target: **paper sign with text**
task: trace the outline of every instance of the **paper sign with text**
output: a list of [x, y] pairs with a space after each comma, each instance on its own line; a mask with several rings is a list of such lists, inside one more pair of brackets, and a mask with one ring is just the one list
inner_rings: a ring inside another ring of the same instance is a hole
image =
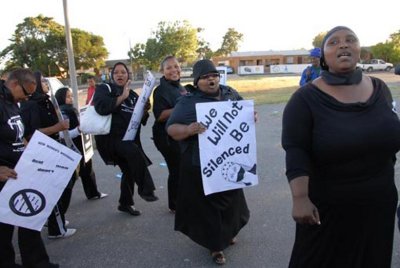
[[197, 121], [203, 124], [207, 129], [205, 132], [199, 135], [199, 146], [202, 178], [205, 196], [212, 193], [258, 185], [257, 166], [256, 135], [254, 117], [254, 102], [250, 100], [232, 101], [201, 103], [196, 104]]
[[149, 70], [140, 95], [137, 101], [133, 111], [129, 125], [125, 134], [123, 138], [123, 141], [132, 140], [134, 140], [138, 129], [141, 123], [142, 118], [143, 116], [145, 104], [146, 104], [150, 96], [155, 84], [156, 79], [155, 78]]
[[82, 156], [77, 153], [40, 132], [36, 131], [30, 141], [19, 160], [15, 168], [18, 175], [16, 180], [9, 179], [0, 193], [0, 222], [40, 231], [72, 176]]

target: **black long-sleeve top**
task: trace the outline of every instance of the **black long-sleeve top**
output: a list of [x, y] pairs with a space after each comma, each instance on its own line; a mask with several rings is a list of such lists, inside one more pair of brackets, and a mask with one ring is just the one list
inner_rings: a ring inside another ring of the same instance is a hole
[[286, 174], [289, 180], [302, 176], [309, 176], [309, 196], [314, 202], [337, 203], [370, 203], [390, 199], [397, 198], [397, 191], [394, 182], [394, 173], [395, 155], [400, 147], [400, 121], [390, 102], [391, 94], [384, 82], [372, 77], [373, 89], [373, 95], [364, 103], [355, 103], [349, 104], [341, 103], [312, 84], [308, 84], [295, 92], [286, 106], [283, 117], [282, 145], [286, 152]]
[[[46, 128], [54, 125], [58, 123], [58, 118], [54, 107], [48, 95], [44, 93], [35, 92], [28, 101], [21, 102], [21, 116], [25, 126], [25, 137], [29, 140], [35, 131], [42, 128]], [[59, 140], [59, 134], [58, 132], [48, 136], [56, 140]]]
[[[114, 151], [113, 147], [115, 142], [121, 142], [129, 125], [131, 117], [138, 99], [138, 94], [131, 90], [128, 97], [120, 105], [116, 106], [117, 98], [123, 93], [123, 89], [124, 88], [112, 83], [109, 84], [111, 91], [109, 90], [107, 85], [103, 83], [96, 86], [96, 88], [93, 99], [96, 112], [102, 115], [107, 115], [112, 114], [112, 118], [110, 132], [108, 135], [96, 135], [95, 138], [98, 150], [102, 158], [106, 164], [115, 164], [115, 156], [113, 152]], [[139, 125], [134, 141], [142, 151], [144, 157], [145, 157], [147, 165], [151, 164], [150, 160], [143, 151], [140, 138], [141, 127]], [[148, 113], [146, 110], [141, 123], [145, 124], [148, 117]]]
[[18, 161], [25, 147], [23, 142], [24, 128], [20, 114], [20, 110], [17, 105], [14, 101], [14, 99], [9, 89], [4, 86], [4, 82], [2, 79], [0, 82], [0, 165], [4, 165], [10, 168], [14, 168]]
[[153, 127], [153, 133], [156, 134], [166, 136], [167, 134], [165, 128], [166, 122], [161, 122], [157, 121], [163, 111], [174, 108], [176, 104], [178, 99], [186, 92], [186, 89], [181, 85], [179, 81], [170, 81], [165, 79], [163, 76], [160, 80], [160, 86], [156, 87], [153, 93], [153, 112], [155, 119]]

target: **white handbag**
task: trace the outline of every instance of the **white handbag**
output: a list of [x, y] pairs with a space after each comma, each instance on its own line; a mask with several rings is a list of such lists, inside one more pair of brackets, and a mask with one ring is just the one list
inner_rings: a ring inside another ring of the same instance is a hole
[[[106, 115], [99, 115], [96, 111], [93, 105], [91, 105], [93, 100], [94, 94], [88, 104], [80, 109], [80, 126], [79, 128], [82, 133], [96, 135], [104, 135], [109, 134], [111, 126], [112, 114]], [[108, 88], [111, 93], [111, 87], [107, 84], [105, 84]]]

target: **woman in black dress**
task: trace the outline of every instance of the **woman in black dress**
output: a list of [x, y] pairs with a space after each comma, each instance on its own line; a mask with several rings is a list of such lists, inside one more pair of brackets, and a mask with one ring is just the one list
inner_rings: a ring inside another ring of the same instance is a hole
[[155, 119], [153, 127], [153, 137], [155, 146], [162, 153], [167, 165], [169, 174], [168, 179], [168, 206], [171, 212], [175, 213], [176, 207], [177, 190], [179, 179], [179, 171], [180, 157], [179, 144], [169, 137], [165, 129], [166, 122], [172, 113], [178, 98], [183, 95], [185, 95], [187, 91], [180, 83], [180, 74], [181, 70], [178, 60], [173, 56], [167, 56], [162, 62], [160, 67], [163, 76], [160, 80], [160, 85], [155, 88], [153, 95], [153, 111]]
[[[123, 138], [129, 125], [130, 120], [139, 96], [130, 88], [130, 82], [129, 71], [126, 65], [121, 62], [117, 62], [114, 66], [111, 73], [111, 83], [97, 85], [93, 99], [94, 106], [97, 112], [102, 115], [107, 115], [112, 114], [112, 119], [110, 133], [106, 135], [96, 135], [95, 138], [98, 151], [100, 155], [106, 164], [117, 165], [121, 168], [122, 174], [120, 190], [121, 188], [118, 210], [129, 214], [133, 216], [138, 216], [142, 213], [134, 207], [134, 202], [133, 198], [134, 192], [134, 184], [136, 183], [138, 187], [138, 193], [143, 199], [149, 202], [158, 200], [154, 193], [155, 187], [151, 176], [147, 167], [151, 162], [145, 154], [142, 148], [140, 140], [140, 126], [134, 140], [130, 140], [124, 141]], [[146, 105], [141, 124], [145, 124], [149, 115], [148, 113], [149, 105]]]
[[221, 265], [226, 262], [223, 250], [235, 242], [235, 237], [238, 233], [247, 223], [249, 219], [249, 212], [242, 188], [206, 195], [204, 193], [200, 165], [198, 134], [205, 131], [204, 126], [196, 121], [196, 103], [232, 100], [241, 100], [242, 98], [234, 89], [219, 84], [219, 73], [212, 62], [208, 60], [199, 60], [194, 66], [194, 86], [190, 90], [191, 94], [183, 96], [176, 105], [167, 123], [168, 134], [174, 139], [180, 141], [181, 155], [181, 173], [178, 189], [177, 207], [175, 221], [175, 230], [181, 231], [195, 242], [209, 250], [215, 263]]
[[[66, 120], [59, 121], [53, 104], [50, 100], [48, 93], [50, 91], [46, 81], [38, 70], [35, 74], [37, 85], [36, 91], [30, 96], [28, 101], [21, 102], [21, 115], [25, 128], [25, 137], [28, 141], [37, 129], [60, 143], [59, 131], [68, 130], [70, 121]], [[76, 229], [66, 227], [65, 214], [69, 207], [72, 194], [72, 189], [76, 180], [70, 180], [70, 181], [64, 190], [56, 206], [50, 215], [48, 221], [48, 230], [49, 238], [63, 238], [71, 236], [76, 232]]]
[[[61, 111], [65, 119], [69, 119], [69, 133], [72, 140], [75, 145], [78, 149], [82, 155], [84, 154], [81, 133], [79, 129], [79, 124], [78, 111], [74, 108], [73, 103], [73, 95], [72, 90], [67, 87], [63, 87], [58, 89], [55, 95]], [[82, 157], [80, 161], [79, 170], [79, 175], [81, 178], [82, 183], [85, 194], [88, 200], [93, 200], [100, 199], [108, 196], [107, 194], [99, 192], [97, 186], [96, 180], [96, 176], [93, 169], [92, 159], [89, 159], [86, 163], [84, 157]], [[73, 176], [73, 180], [77, 180], [76, 176], [78, 175], [75, 171], [72, 176]]]
[[389, 89], [384, 82], [376, 78], [364, 75], [356, 66], [360, 56], [360, 43], [354, 32], [346, 27], [338, 26], [328, 32], [322, 43], [321, 68], [321, 77], [302, 87], [292, 96], [284, 111], [283, 122], [282, 145], [286, 152], [286, 172], [291, 187], [293, 203], [293, 217], [296, 222], [296, 236], [289, 267], [315, 267], [360, 268], [371, 267], [390, 268], [391, 264], [395, 215], [397, 200], [397, 191], [394, 181], [395, 156], [400, 147], [400, 124]]

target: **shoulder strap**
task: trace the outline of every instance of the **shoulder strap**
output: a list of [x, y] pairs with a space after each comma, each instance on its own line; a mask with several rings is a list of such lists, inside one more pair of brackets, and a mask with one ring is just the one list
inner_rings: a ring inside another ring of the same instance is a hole
[[[106, 83], [101, 83], [105, 85], [106, 85], [110, 93], [111, 93], [111, 89], [110, 85]], [[90, 106], [92, 103], [95, 93], [94, 93], [91, 98], [88, 104]]]

